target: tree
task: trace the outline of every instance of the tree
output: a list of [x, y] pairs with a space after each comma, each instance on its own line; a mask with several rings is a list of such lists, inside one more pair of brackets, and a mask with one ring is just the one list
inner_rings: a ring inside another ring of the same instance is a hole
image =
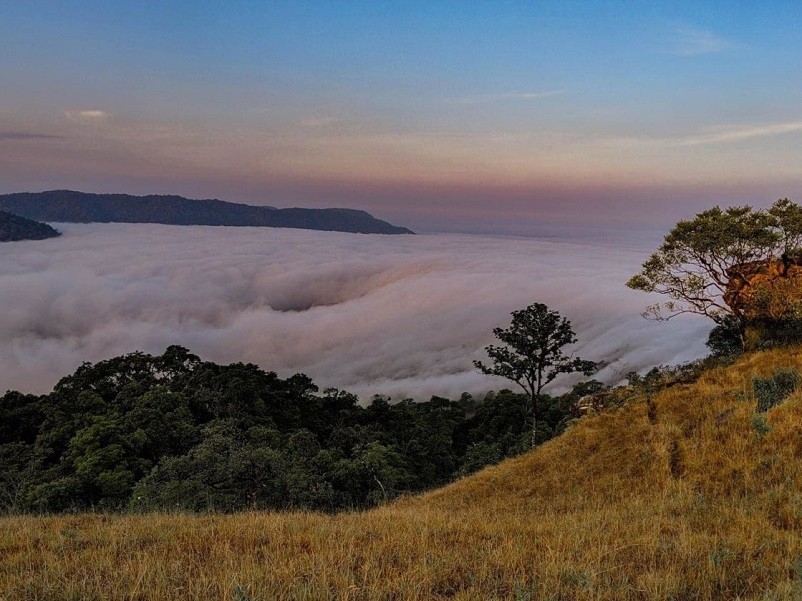
[[680, 220], [665, 237], [663, 242], [642, 266], [642, 270], [626, 283], [629, 288], [667, 296], [670, 300], [649, 306], [643, 314], [647, 319], [668, 320], [680, 314], [689, 313], [703, 315], [731, 330], [734, 323], [739, 331], [742, 343], [747, 319], [740, 307], [728, 305], [723, 299], [732, 276], [744, 275], [744, 269], [756, 263], [787, 257], [798, 252], [802, 242], [802, 207], [786, 199], [779, 199], [769, 210], [756, 210], [749, 206], [722, 208], [718, 206], [698, 214], [691, 220]]
[[493, 363], [490, 367], [481, 361], [474, 361], [474, 366], [484, 374], [499, 376], [514, 382], [523, 389], [528, 399], [527, 411], [532, 421], [532, 446], [535, 446], [537, 426], [536, 402], [544, 387], [553, 381], [559, 374], [579, 372], [590, 376], [597, 367], [597, 363], [564, 354], [562, 348], [577, 341], [569, 321], [543, 303], [535, 303], [522, 310], [513, 311], [510, 328], [495, 328], [492, 333], [502, 342], [503, 346], [489, 345], [484, 349]]
[[778, 229], [781, 240], [780, 250], [787, 255], [799, 256], [802, 245], [802, 207], [786, 198], [777, 200], [767, 212], [775, 221], [774, 225]]

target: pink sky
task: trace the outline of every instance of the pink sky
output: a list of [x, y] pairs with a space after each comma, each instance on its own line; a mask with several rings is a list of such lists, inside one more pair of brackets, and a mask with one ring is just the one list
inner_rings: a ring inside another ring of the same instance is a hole
[[282, 206], [343, 206], [365, 209], [379, 217], [419, 230], [519, 232], [544, 221], [621, 222], [665, 226], [714, 204], [768, 204], [780, 197], [802, 199], [802, 79], [798, 77], [802, 6], [795, 2], [755, 3], [708, 2], [490, 3], [415, 2], [361, 6], [346, 2], [230, 4], [177, 0], [116, 6], [79, 1], [69, 5], [47, 0], [8, 7], [0, 26], [0, 38], [12, 51], [0, 58], [0, 193], [70, 188], [91, 192], [167, 193]]

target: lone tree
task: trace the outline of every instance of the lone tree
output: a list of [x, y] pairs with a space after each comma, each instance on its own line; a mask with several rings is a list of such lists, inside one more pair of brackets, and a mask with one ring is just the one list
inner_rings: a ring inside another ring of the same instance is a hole
[[566, 355], [562, 350], [566, 345], [573, 344], [577, 341], [569, 321], [561, 316], [557, 311], [551, 310], [544, 304], [535, 303], [522, 310], [512, 311], [512, 323], [507, 329], [495, 328], [492, 333], [502, 342], [504, 346], [488, 345], [485, 350], [493, 365], [489, 366], [480, 361], [473, 361], [474, 365], [481, 373], [503, 377], [514, 382], [523, 389], [528, 399], [527, 411], [532, 423], [532, 447], [536, 444], [537, 421], [536, 416], [536, 402], [543, 388], [555, 379], [561, 373], [581, 372], [585, 375], [591, 375], [597, 368], [597, 363]]
[[633, 289], [667, 296], [670, 300], [649, 306], [643, 314], [647, 319], [667, 320], [685, 312], [703, 315], [713, 320], [722, 329], [735, 330], [743, 345], [747, 318], [739, 307], [728, 305], [723, 298], [733, 276], [743, 275], [750, 265], [771, 260], [787, 260], [788, 256], [798, 254], [802, 243], [802, 207], [787, 199], [780, 199], [767, 210], [756, 210], [749, 206], [722, 208], [715, 207], [698, 214], [691, 220], [679, 221], [665, 237], [661, 245], [642, 266], [642, 270], [627, 282], [627, 286]]

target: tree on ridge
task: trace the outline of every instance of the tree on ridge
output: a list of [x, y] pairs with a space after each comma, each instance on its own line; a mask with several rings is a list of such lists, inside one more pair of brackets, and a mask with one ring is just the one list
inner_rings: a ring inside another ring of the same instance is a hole
[[680, 220], [665, 237], [663, 242], [642, 266], [642, 270], [626, 283], [629, 288], [667, 296], [670, 300], [648, 306], [642, 315], [647, 319], [668, 320], [678, 315], [688, 313], [703, 315], [714, 321], [720, 330], [733, 331], [743, 345], [748, 318], [741, 306], [727, 296], [732, 294], [732, 282], [737, 278], [747, 282], [754, 267], [773, 261], [787, 262], [800, 254], [802, 247], [802, 207], [785, 198], [777, 201], [767, 210], [756, 210], [749, 206], [739, 206], [723, 209], [717, 206], [697, 214], [692, 220]]
[[564, 354], [562, 348], [577, 341], [569, 321], [543, 303], [535, 303], [523, 309], [511, 312], [512, 320], [508, 328], [494, 328], [493, 333], [504, 345], [488, 345], [485, 350], [493, 365], [488, 365], [476, 359], [473, 364], [481, 373], [503, 377], [517, 384], [525, 393], [528, 399], [527, 411], [532, 423], [532, 448], [536, 445], [537, 420], [536, 413], [536, 403], [544, 387], [553, 381], [559, 374], [579, 372], [590, 376], [597, 368], [597, 363]]

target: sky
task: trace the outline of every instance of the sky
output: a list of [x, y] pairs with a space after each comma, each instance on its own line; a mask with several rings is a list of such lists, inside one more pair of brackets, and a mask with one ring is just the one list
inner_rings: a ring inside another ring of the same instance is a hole
[[802, 4], [798, 2], [634, 1], [308, 2], [108, 1], [0, 1], [0, 193], [68, 188], [94, 192], [161, 193], [280, 206], [364, 208], [380, 218], [424, 232], [444, 231], [527, 234], [543, 224], [623, 224], [636, 228], [662, 228], [715, 204], [767, 205], [780, 197], [802, 200]]

